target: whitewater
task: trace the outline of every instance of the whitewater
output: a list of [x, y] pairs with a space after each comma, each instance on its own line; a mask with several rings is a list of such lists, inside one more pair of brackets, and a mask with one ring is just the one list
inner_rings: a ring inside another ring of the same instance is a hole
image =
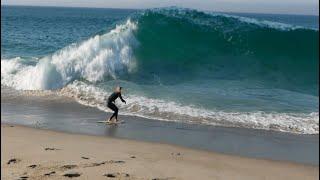
[[[220, 14], [215, 14], [183, 9], [156, 9], [137, 13], [125, 20], [118, 21], [117, 25], [105, 32], [101, 32], [81, 42], [75, 42], [51, 54], [40, 57], [18, 57], [1, 59], [1, 85], [23, 91], [28, 90], [49, 90], [57, 92], [62, 95], [75, 98], [79, 103], [109, 112], [105, 102], [113, 87], [120, 84], [126, 88], [124, 96], [128, 104], [119, 104], [120, 114], [137, 116], [166, 121], [235, 127], [240, 127], [271, 130], [305, 134], [319, 134], [318, 96], [316, 92], [318, 88], [318, 69], [314, 65], [318, 64], [318, 52], [312, 48], [303, 49], [295, 54], [291, 54], [292, 46], [286, 40], [296, 36], [307, 36], [296, 40], [303, 44], [308, 44], [310, 39], [318, 36], [318, 30], [268, 21], [260, 21], [256, 19]], [[263, 33], [277, 37], [282, 36], [277, 43], [283, 46], [282, 52], [277, 52], [273, 49], [262, 45], [252, 46], [258, 41], [254, 37], [259, 37]], [[180, 31], [181, 39], [168, 36], [180, 28], [189, 30]], [[170, 98], [175, 94], [184, 92], [185, 96]], [[192, 40], [190, 34], [193, 34], [201, 40]], [[173, 25], [178, 25], [171, 30], [167, 29]], [[159, 19], [158, 23], [153, 23], [155, 19]], [[204, 37], [210, 39], [201, 41]], [[165, 44], [171, 40], [172, 44]], [[191, 97], [198, 97], [194, 101]], [[264, 56], [269, 59], [265, 62]]]

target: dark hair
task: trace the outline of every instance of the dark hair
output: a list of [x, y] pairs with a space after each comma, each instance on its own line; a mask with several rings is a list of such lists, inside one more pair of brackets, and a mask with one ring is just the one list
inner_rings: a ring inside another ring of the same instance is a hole
[[120, 85], [119, 87], [120, 91], [122, 88]]

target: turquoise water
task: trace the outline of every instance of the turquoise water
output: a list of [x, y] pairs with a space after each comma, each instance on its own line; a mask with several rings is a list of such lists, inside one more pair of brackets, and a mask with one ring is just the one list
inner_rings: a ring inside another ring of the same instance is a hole
[[104, 101], [114, 86], [120, 84], [125, 88], [124, 96], [129, 100], [127, 105], [120, 105], [123, 114], [149, 117], [157, 119], [216, 125], [239, 126], [304, 133], [318, 133], [319, 71], [319, 44], [318, 17], [314, 16], [243, 14], [227, 14], [176, 8], [167, 8], [138, 11], [134, 10], [76, 8], [23, 7], [2, 6], [1, 35], [1, 84], [23, 90], [46, 90], [59, 89], [63, 93], [77, 98], [80, 103], [94, 106], [107, 111]]

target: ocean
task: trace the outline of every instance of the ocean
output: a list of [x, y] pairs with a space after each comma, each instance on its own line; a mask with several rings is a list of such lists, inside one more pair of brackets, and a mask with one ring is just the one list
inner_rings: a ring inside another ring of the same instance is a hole
[[127, 100], [127, 104], [117, 103], [122, 115], [136, 116], [163, 121], [173, 121], [181, 123], [271, 130], [302, 134], [319, 134], [319, 31], [318, 16], [259, 14], [208, 12], [174, 7], [140, 10], [84, 8], [33, 7], [21, 6], [1, 6], [1, 88], [8, 87], [23, 91], [32, 90], [37, 94], [53, 91], [63, 95], [74, 97], [79, 103], [110, 112], [106, 105], [106, 99], [116, 85], [120, 85], [124, 88], [123, 97]]

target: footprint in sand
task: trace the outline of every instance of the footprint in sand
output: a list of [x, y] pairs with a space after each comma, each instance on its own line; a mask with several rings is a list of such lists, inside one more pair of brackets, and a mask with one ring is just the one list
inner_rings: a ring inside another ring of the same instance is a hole
[[104, 176], [112, 178], [115, 178], [117, 176], [115, 174], [109, 173], [107, 174], [102, 175]]
[[32, 164], [34, 165], [29, 165], [28, 167], [33, 169], [37, 167], [37, 165]]
[[57, 173], [55, 171], [51, 171], [51, 172], [44, 174], [44, 176], [52, 176], [50, 175]]
[[103, 165], [107, 163], [109, 164], [118, 163], [124, 163], [126, 162], [121, 160], [113, 161], [115, 160], [111, 160], [109, 161], [105, 161], [98, 163], [85, 164], [84, 167], [94, 167]]
[[81, 174], [76, 172], [67, 172], [69, 173], [65, 173], [63, 176], [70, 178], [77, 177], [81, 176]]
[[84, 167], [93, 167], [100, 166], [106, 164], [107, 161], [102, 161], [104, 162], [97, 163], [85, 164]]
[[124, 163], [126, 162], [121, 160], [113, 161], [115, 160], [111, 160], [107, 162], [110, 163]]
[[29, 178], [28, 176], [22, 176], [18, 179], [21, 180], [25, 180]]
[[60, 150], [62, 149], [52, 148], [47, 148], [49, 147], [45, 148], [45, 151], [52, 151], [56, 150]]
[[179, 152], [177, 153], [171, 153], [172, 156], [181, 156], [183, 155]]
[[60, 168], [63, 170], [69, 169], [73, 169], [77, 167], [77, 165], [64, 165]]
[[111, 178], [117, 178], [130, 177], [130, 175], [126, 173], [107, 173], [102, 176], [105, 176]]
[[13, 158], [11, 159], [7, 162], [8, 165], [17, 163], [21, 161], [20, 159]]

